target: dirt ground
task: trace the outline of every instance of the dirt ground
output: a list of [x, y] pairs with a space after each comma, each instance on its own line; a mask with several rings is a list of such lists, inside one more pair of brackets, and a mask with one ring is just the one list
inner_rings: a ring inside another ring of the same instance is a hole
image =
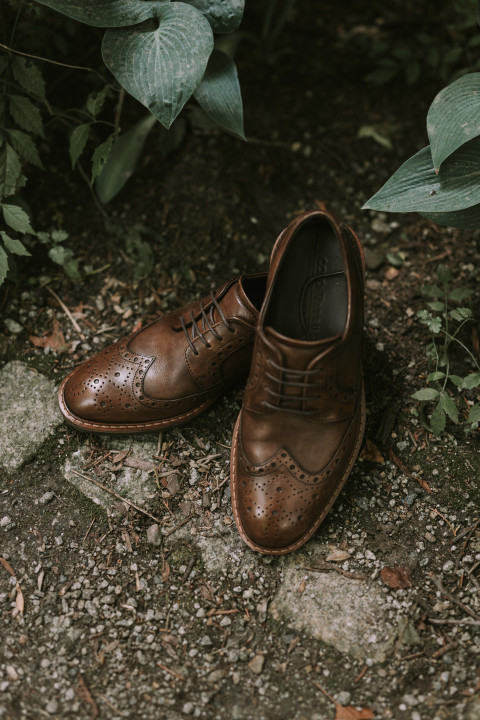
[[[0, 289], [1, 314], [18, 322], [24, 329], [15, 335], [0, 323], [0, 365], [18, 359], [58, 382], [74, 366], [113, 339], [245, 272], [265, 271], [275, 238], [297, 212], [324, 206], [355, 229], [368, 252], [364, 358], [368, 408], [366, 445], [339, 502], [317, 535], [334, 544], [374, 553], [372, 572], [386, 566], [408, 568], [409, 589], [390, 589], [393, 601], [405, 607], [415, 639], [395, 645], [386, 662], [376, 665], [345, 654], [265, 614], [279, 578], [280, 561], [256, 558], [247, 571], [210, 574], [191, 541], [172, 538], [159, 550], [145, 540], [149, 520], [133, 513], [114, 521], [65, 484], [60, 467], [73, 451], [88, 446], [93, 462], [105, 455], [103, 442], [63, 427], [14, 478], [0, 478], [0, 516], [15, 516], [15, 531], [2, 532], [1, 554], [21, 576], [29, 612], [12, 618], [15, 586], [0, 566], [0, 589], [3, 645], [0, 659], [8, 685], [0, 684], [0, 718], [220, 717], [306, 720], [379, 718], [401, 720], [472, 720], [480, 715], [479, 630], [480, 474], [479, 435], [450, 423], [439, 439], [422, 427], [411, 394], [425, 385], [428, 333], [415, 316], [426, 304], [419, 288], [434, 283], [438, 263], [449, 265], [455, 286], [480, 287], [479, 232], [445, 229], [414, 215], [382, 215], [360, 209], [402, 161], [426, 144], [425, 116], [430, 102], [444, 83], [432, 75], [411, 87], [399, 80], [379, 89], [363, 80], [372, 65], [354, 38], [375, 25], [376, 9], [327, 2], [307, 14], [300, 5], [267, 56], [246, 39], [237, 56], [245, 109], [246, 144], [222, 132], [189, 128], [178, 151], [162, 159], [152, 135], [135, 176], [101, 214], [81, 176], [69, 168], [65, 141], [44, 150], [47, 173], [36, 173], [26, 192], [38, 229], [65, 228], [82, 272], [82, 282], [73, 282], [38, 249], [21, 267], [18, 282]], [[159, 446], [186, 479], [198, 454], [217, 453], [226, 463], [231, 434], [243, 393], [240, 383], [209, 413], [178, 433], [165, 433]], [[74, 618], [93, 595], [108, 596], [103, 609], [85, 613], [85, 632], [68, 632], [57, 642], [51, 619]], [[155, 270], [138, 282], [126, 241], [140, 237], [150, 243], [155, 255]], [[153, 497], [149, 510], [156, 516], [167, 516], [185, 503], [184, 479], [179, 491]], [[67, 342], [63, 352], [45, 351], [28, 340], [55, 331], [55, 321]], [[198, 521], [229, 514], [229, 493], [219, 495], [214, 509], [206, 501]], [[392, 41], [404, 32], [401, 8], [394, 5], [383, 27]], [[73, 312], [83, 334], [81, 338], [48, 288]], [[392, 150], [358, 131], [370, 127], [392, 142]], [[349, 570], [356, 573], [369, 567], [369, 555], [352, 559]], [[247, 12], [246, 25], [254, 33], [261, 17], [253, 8]], [[465, 335], [465, 342], [478, 343], [478, 319]], [[370, 709], [370, 713], [342, 714], [339, 705]], [[45, 585], [38, 587], [37, 563], [45, 569]], [[206, 636], [203, 608], [213, 610]], [[55, 493], [55, 502], [37, 502], [47, 491]], [[134, 102], [126, 106], [126, 117], [136, 118]], [[259, 672], [253, 661], [258, 655], [267, 659]], [[318, 686], [337, 699], [337, 708]], [[250, 600], [249, 587], [260, 591]], [[458, 354], [459, 369], [468, 367]]]

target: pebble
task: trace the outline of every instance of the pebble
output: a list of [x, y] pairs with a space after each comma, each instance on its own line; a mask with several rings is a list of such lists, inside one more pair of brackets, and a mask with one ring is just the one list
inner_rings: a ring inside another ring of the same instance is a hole
[[160, 529], [159, 525], [155, 523], [150, 526], [147, 530], [147, 540], [150, 544], [155, 545], [159, 545], [161, 542], [161, 538]]
[[54, 499], [55, 495], [52, 491], [48, 491], [41, 496], [38, 501], [40, 505], [45, 505], [52, 501]]
[[251, 671], [256, 674], [261, 674], [263, 670], [265, 659], [264, 655], [260, 654], [256, 654], [253, 658], [248, 665]]
[[23, 330], [23, 326], [14, 320], [10, 318], [5, 318], [3, 322], [5, 326], [11, 334], [20, 334]]

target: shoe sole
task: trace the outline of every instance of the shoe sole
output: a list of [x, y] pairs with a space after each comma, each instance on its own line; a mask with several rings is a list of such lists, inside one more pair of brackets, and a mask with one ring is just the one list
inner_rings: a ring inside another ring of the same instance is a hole
[[136, 423], [99, 423], [92, 421], [85, 420], [73, 414], [69, 409], [65, 401], [64, 394], [64, 389], [70, 376], [67, 376], [63, 381], [58, 390], [58, 400], [60, 408], [65, 420], [69, 425], [82, 432], [87, 432], [99, 434], [130, 434], [147, 432], [175, 427], [188, 422], [205, 411], [219, 399], [224, 391], [207, 400], [199, 406], [187, 412], [172, 418]]
[[359, 434], [349, 463], [338, 486], [321, 514], [307, 532], [292, 544], [281, 548], [271, 548], [258, 545], [249, 538], [243, 527], [238, 510], [238, 500], [236, 491], [235, 470], [241, 412], [238, 417], [235, 426], [232, 443], [232, 451], [230, 468], [232, 505], [236, 526], [243, 541], [252, 549], [266, 555], [280, 555], [287, 554], [299, 548], [309, 540], [319, 527], [333, 506], [348, 478], [359, 454], [365, 432], [366, 418], [366, 403], [364, 386], [362, 386], [361, 413]]

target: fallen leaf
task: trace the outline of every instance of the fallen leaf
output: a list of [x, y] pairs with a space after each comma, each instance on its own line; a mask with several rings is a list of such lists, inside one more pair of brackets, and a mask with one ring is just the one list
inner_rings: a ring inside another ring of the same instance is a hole
[[412, 583], [411, 578], [411, 571], [409, 567], [394, 566], [392, 567], [383, 567], [380, 573], [381, 580], [392, 589], [403, 589], [411, 586]]
[[371, 720], [374, 718], [374, 714], [372, 710], [368, 708], [362, 708], [359, 710], [353, 706], [343, 706], [337, 703], [331, 695], [318, 683], [314, 680], [312, 680], [313, 684], [335, 705], [336, 713], [334, 720]]
[[6, 559], [2, 558], [4, 557], [0, 557], [0, 562], [7, 571], [8, 572], [14, 577], [15, 577], [15, 573], [13, 569]]
[[91, 720], [96, 720], [94, 719], [98, 717], [99, 713], [98, 707], [86, 683], [81, 674], [78, 674], [78, 683], [75, 689], [80, 699], [87, 703], [91, 706]]
[[45, 348], [49, 347], [51, 349], [58, 352], [64, 352], [67, 348], [65, 338], [59, 324], [55, 316], [54, 315], [52, 323], [52, 331], [50, 335], [46, 335], [42, 337], [31, 335], [29, 337], [30, 342], [36, 347]]
[[336, 704], [336, 713], [335, 720], [370, 720], [374, 718], [374, 714], [372, 710], [368, 708], [362, 708], [359, 710], [353, 706], [344, 706]]
[[344, 550], [339, 549], [335, 549], [327, 555], [326, 560], [332, 562], [341, 562], [350, 558], [350, 553]]
[[367, 438], [364, 446], [360, 455], [361, 459], [383, 465], [386, 461], [375, 444]]

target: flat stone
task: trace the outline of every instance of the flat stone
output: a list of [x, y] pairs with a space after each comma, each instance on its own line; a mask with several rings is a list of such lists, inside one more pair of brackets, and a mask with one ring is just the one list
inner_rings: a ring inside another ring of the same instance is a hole
[[376, 662], [384, 662], [387, 649], [392, 645], [395, 631], [387, 619], [387, 609], [379, 590], [375, 584], [347, 578], [334, 572], [328, 573], [309, 572], [296, 560], [287, 560], [282, 583], [279, 586], [270, 606], [270, 611], [275, 619], [283, 618], [296, 632], [304, 632], [334, 647], [341, 652], [363, 661], [369, 658]]
[[0, 372], [0, 470], [10, 474], [21, 468], [24, 463], [31, 459], [47, 438], [51, 436], [63, 421], [56, 399], [55, 384], [44, 376], [19, 361], [12, 361], [5, 365]]
[[141, 507], [147, 505], [149, 501], [157, 492], [154, 476], [140, 466], [149, 467], [155, 465], [151, 458], [156, 452], [158, 437], [153, 434], [146, 435], [118, 437], [104, 436], [100, 441], [106, 452], [110, 450], [129, 451], [128, 460], [137, 459], [139, 467], [124, 465], [116, 472], [114, 482], [106, 482], [83, 468], [88, 462], [91, 450], [87, 444], [72, 454], [65, 462], [63, 472], [65, 479], [95, 503], [103, 507], [108, 512], [115, 512], [120, 501], [112, 494], [103, 490], [88, 479], [89, 475], [110, 488], [117, 494]]

